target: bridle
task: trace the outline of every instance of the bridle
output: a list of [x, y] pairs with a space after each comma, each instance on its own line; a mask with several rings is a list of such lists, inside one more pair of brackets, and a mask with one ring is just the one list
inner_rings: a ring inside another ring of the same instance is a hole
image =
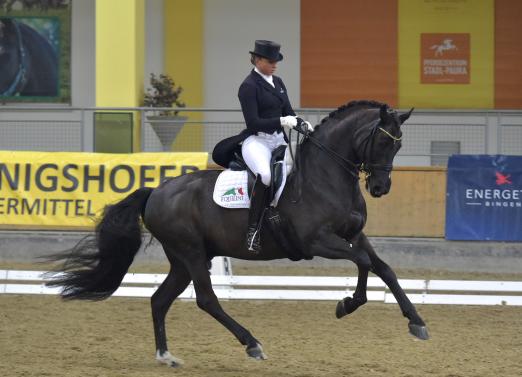
[[[300, 142], [298, 136], [297, 145], [299, 146], [301, 142], [307, 139], [309, 140], [321, 150], [327, 153], [329, 157], [346, 171], [354, 178], [358, 180], [360, 177], [358, 172], [364, 172], [366, 181], [371, 176], [372, 171], [379, 170], [390, 173], [393, 168], [393, 164], [377, 164], [366, 162], [364, 162], [365, 157], [372, 154], [374, 136], [377, 130], [382, 132], [393, 140], [394, 144], [402, 139], [402, 137], [397, 137], [393, 135], [380, 126], [381, 122], [380, 118], [374, 121], [371, 127], [371, 131], [367, 137], [363, 140], [364, 144], [363, 155], [363, 162], [357, 164], [348, 159], [343, 157], [333, 150], [322, 143], [316, 138], [312, 136], [308, 130], [304, 130], [299, 127], [295, 127], [294, 130], [299, 134], [304, 136], [302, 141]], [[292, 157], [295, 163], [296, 159], [292, 153]], [[369, 151], [367, 154], [368, 148], [370, 147]]]
[[15, 29], [18, 42], [18, 51], [20, 59], [18, 71], [13, 81], [9, 86], [4, 92], [0, 93], [1, 96], [12, 96], [17, 94], [25, 86], [27, 79], [27, 56], [23, 42], [19, 26], [17, 21], [13, 20], [12, 22]]
[[[393, 168], [393, 164], [379, 164], [367, 162], [364, 162], [365, 158], [372, 155], [373, 146], [374, 142], [374, 136], [377, 130], [382, 132], [393, 140], [394, 144], [401, 140], [402, 136], [398, 137], [394, 136], [383, 128], [378, 126], [380, 123], [380, 118], [374, 127], [373, 126], [371, 131], [369, 135], [365, 140], [365, 146], [363, 152], [363, 162], [361, 162], [359, 169], [360, 171], [364, 172], [366, 181], [371, 175], [373, 171], [383, 171], [390, 174]], [[368, 145], [370, 145], [370, 149], [367, 154]]]

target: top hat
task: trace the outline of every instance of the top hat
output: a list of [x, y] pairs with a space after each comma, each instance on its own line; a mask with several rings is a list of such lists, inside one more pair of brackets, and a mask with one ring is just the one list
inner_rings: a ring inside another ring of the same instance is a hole
[[283, 55], [279, 52], [281, 45], [277, 43], [271, 41], [265, 40], [255, 40], [255, 46], [254, 51], [250, 51], [250, 53], [270, 60], [279, 61], [283, 60]]

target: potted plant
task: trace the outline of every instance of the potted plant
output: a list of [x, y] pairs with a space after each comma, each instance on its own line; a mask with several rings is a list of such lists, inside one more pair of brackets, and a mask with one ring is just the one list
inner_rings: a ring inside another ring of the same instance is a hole
[[[156, 75], [151, 72], [150, 79], [150, 86], [146, 91], [144, 97], [144, 106], [156, 108], [185, 107], [185, 103], [181, 102], [179, 97], [183, 90], [181, 86], [176, 86], [173, 80], [168, 74], [162, 74]], [[157, 135], [163, 147], [163, 151], [171, 151], [173, 142], [187, 120], [187, 116], [178, 116], [179, 110], [159, 110], [153, 112], [154, 115], [147, 116], [147, 120]]]

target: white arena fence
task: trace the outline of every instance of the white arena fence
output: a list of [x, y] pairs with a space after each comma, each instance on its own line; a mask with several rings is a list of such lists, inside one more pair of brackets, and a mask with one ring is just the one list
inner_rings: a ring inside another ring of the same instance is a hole
[[[331, 300], [336, 301], [353, 294], [357, 283], [357, 277], [281, 276], [254, 276], [212, 275], [212, 281], [216, 294], [220, 299], [277, 300]], [[503, 305], [522, 306], [522, 281], [475, 281], [400, 279], [399, 282], [412, 302], [416, 304], [494, 305]], [[60, 293], [60, 288], [49, 288], [45, 286], [44, 271], [28, 271], [0, 270], [0, 294], [45, 294], [56, 295]], [[154, 274], [128, 273], [124, 278], [122, 284], [113, 296], [134, 297], [150, 297], [167, 276], [166, 274]], [[379, 278], [371, 277], [368, 281], [368, 300], [387, 303], [396, 303], [395, 299], [387, 287]], [[192, 283], [179, 297], [183, 299], [195, 299], [195, 292]]]

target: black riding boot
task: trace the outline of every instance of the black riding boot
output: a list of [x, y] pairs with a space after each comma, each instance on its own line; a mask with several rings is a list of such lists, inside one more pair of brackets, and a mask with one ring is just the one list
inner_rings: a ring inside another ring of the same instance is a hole
[[262, 227], [264, 213], [266, 208], [269, 188], [262, 183], [260, 175], [258, 175], [254, 184], [251, 197], [249, 213], [249, 222], [246, 239], [247, 245], [247, 249], [255, 253], [259, 253], [261, 251], [260, 238], [261, 227]]

